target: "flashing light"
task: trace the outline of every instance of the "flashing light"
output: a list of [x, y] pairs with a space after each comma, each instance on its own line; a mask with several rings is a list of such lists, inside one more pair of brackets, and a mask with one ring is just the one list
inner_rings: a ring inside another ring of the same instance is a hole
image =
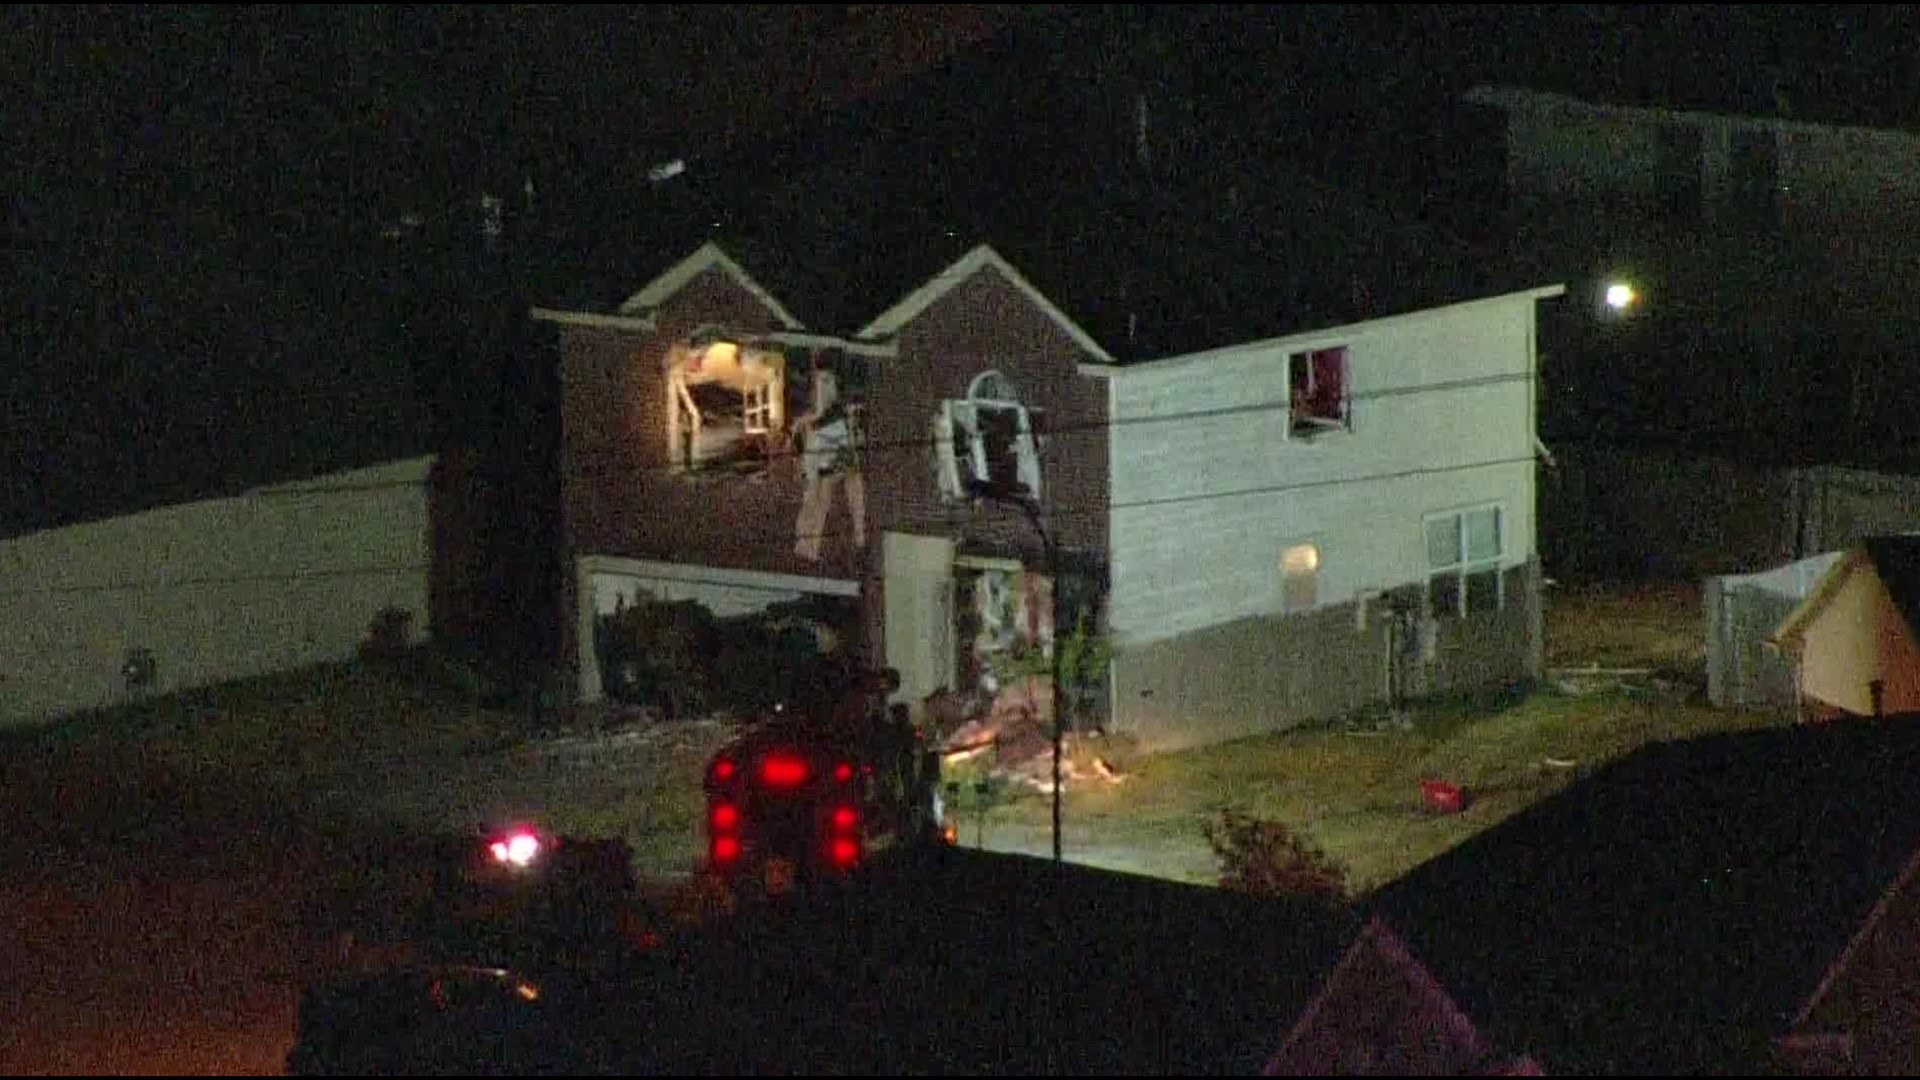
[[808, 764], [804, 758], [788, 755], [776, 754], [767, 756], [761, 763], [761, 779], [770, 786], [783, 787], [793, 787], [804, 783], [809, 774]]
[[489, 847], [490, 853], [497, 862], [523, 868], [531, 864], [540, 854], [543, 846], [537, 836], [528, 831], [518, 831], [492, 842]]

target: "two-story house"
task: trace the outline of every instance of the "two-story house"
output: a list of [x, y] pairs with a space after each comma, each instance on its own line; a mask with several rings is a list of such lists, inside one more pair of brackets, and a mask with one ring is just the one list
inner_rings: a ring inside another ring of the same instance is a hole
[[1260, 730], [1402, 694], [1526, 678], [1539, 670], [1540, 634], [1533, 528], [1535, 306], [1551, 286], [1142, 364], [1123, 364], [990, 246], [977, 246], [850, 334], [815, 333], [722, 249], [710, 243], [636, 290], [616, 311], [537, 310], [562, 333], [566, 532], [572, 566], [570, 658], [580, 699], [600, 698], [606, 679], [594, 650], [596, 622], [642, 597], [695, 600], [727, 615], [806, 595], [841, 597], [860, 608], [867, 659], [899, 669], [904, 701], [975, 688], [1005, 650], [1052, 643], [1053, 627], [1089, 614], [1114, 646], [1107, 724], [1165, 746]]
[[1105, 370], [1112, 416], [1109, 626], [1122, 652], [1113, 664], [1114, 714], [1124, 725], [1167, 741], [1259, 731], [1277, 720], [1329, 715], [1382, 701], [1523, 681], [1540, 675], [1542, 633], [1535, 537], [1536, 307], [1563, 289], [1553, 285]]
[[863, 609], [869, 660], [901, 669], [905, 697], [917, 701], [958, 679], [956, 577], [1012, 612], [1045, 611], [1024, 634], [1050, 633], [1052, 610], [1018, 571], [1043, 564], [1044, 544], [1018, 503], [976, 498], [980, 481], [1075, 508], [1050, 529], [1070, 564], [1085, 565], [1105, 550], [1105, 520], [1083, 509], [1105, 506], [1106, 395], [1103, 383], [1078, 368], [1112, 358], [988, 248], [977, 249], [856, 334], [813, 334], [719, 247], [709, 244], [655, 278], [611, 314], [539, 310], [562, 331], [568, 547], [575, 554], [573, 658], [582, 699], [599, 698], [605, 676], [592, 649], [595, 621], [640, 598], [698, 601], [725, 616], [808, 595], [848, 598]]

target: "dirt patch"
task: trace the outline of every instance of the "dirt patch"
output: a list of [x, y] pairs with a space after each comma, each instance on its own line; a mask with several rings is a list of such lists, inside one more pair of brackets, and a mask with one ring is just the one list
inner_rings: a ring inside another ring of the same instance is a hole
[[1705, 639], [1702, 586], [1692, 582], [1593, 586], [1558, 585], [1548, 590], [1545, 600], [1547, 665], [1552, 668], [1647, 669], [1662, 676], [1705, 682]]

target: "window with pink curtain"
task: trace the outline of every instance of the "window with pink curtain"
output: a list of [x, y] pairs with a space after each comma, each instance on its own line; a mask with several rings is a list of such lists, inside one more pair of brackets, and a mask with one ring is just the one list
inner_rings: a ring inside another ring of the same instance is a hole
[[1289, 359], [1289, 371], [1292, 427], [1296, 434], [1310, 434], [1318, 431], [1347, 428], [1349, 416], [1348, 350], [1343, 346], [1295, 353]]

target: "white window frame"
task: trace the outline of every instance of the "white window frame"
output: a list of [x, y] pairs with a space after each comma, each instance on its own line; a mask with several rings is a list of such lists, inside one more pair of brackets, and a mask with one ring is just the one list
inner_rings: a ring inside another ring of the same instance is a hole
[[[1286, 360], [1286, 375], [1288, 390], [1288, 406], [1286, 430], [1288, 439], [1311, 439], [1335, 432], [1349, 432], [1353, 430], [1353, 378], [1352, 345], [1345, 343], [1332, 343], [1315, 347], [1298, 349], [1288, 352]], [[1313, 416], [1296, 420], [1293, 413], [1293, 372], [1296, 364], [1305, 362], [1310, 393], [1314, 374], [1311, 358], [1314, 353], [1338, 350], [1341, 355], [1342, 394], [1340, 400], [1340, 413], [1337, 421]]]
[[777, 379], [743, 391], [743, 427], [746, 434], [768, 434], [776, 430], [777, 418], [781, 411], [777, 399], [784, 397], [783, 380]]
[[[1324, 553], [1318, 538], [1302, 538], [1289, 541], [1281, 545], [1278, 560], [1280, 598], [1278, 608], [1282, 614], [1290, 615], [1314, 610], [1320, 606], [1321, 578], [1324, 565]], [[1307, 570], [1310, 597], [1305, 604], [1295, 604], [1291, 585], [1296, 571], [1290, 569], [1291, 556], [1303, 550], [1311, 553]]]
[[[684, 471], [698, 470], [708, 462], [698, 451], [699, 438], [707, 420], [692, 396], [691, 387], [708, 381], [689, 378], [670, 352], [666, 367], [666, 393], [668, 461], [672, 467]], [[770, 353], [780, 359], [765, 382], [737, 390], [727, 389], [742, 400], [742, 435], [766, 435], [782, 431], [786, 424], [786, 357], [777, 353]], [[758, 348], [748, 337], [720, 335], [719, 339], [732, 342], [742, 355]]]
[[1038, 501], [1043, 495], [1039, 443], [1029, 408], [1014, 398], [1010, 383], [998, 370], [987, 370], [972, 379], [965, 398], [943, 400], [932, 421], [936, 488], [945, 502], [962, 502], [971, 500], [971, 481], [985, 483], [991, 479], [991, 462], [979, 417], [984, 413], [995, 410], [1012, 414], [1016, 428], [1014, 451], [1018, 481], [1027, 497]]
[[[1429, 613], [1438, 618], [1463, 618], [1482, 612], [1469, 608], [1469, 580], [1491, 571], [1495, 587], [1493, 612], [1505, 608], [1505, 577], [1510, 519], [1504, 504], [1495, 502], [1458, 507], [1426, 514], [1422, 518], [1421, 539], [1422, 562], [1425, 568], [1425, 592]], [[1468, 518], [1489, 512], [1494, 514], [1496, 549], [1492, 555], [1474, 558], [1469, 550]], [[1434, 524], [1455, 521], [1456, 535], [1452, 561], [1436, 565], [1433, 558], [1432, 531]], [[1442, 577], [1454, 580], [1454, 600], [1449, 611], [1434, 606], [1434, 582]]]

